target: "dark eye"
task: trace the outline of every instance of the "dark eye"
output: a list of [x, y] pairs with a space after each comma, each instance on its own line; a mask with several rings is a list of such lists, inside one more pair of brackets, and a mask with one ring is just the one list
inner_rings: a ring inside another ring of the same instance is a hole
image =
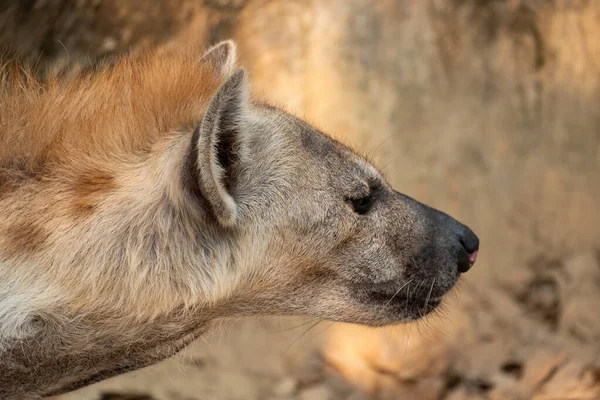
[[372, 195], [368, 195], [363, 197], [357, 198], [349, 198], [345, 201], [353, 208], [353, 210], [357, 213], [362, 215], [368, 212], [372, 206], [373, 200]]

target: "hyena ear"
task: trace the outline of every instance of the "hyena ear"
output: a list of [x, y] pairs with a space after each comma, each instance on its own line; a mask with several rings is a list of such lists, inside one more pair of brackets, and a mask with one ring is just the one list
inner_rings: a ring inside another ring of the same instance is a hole
[[211, 64], [216, 72], [220, 75], [225, 78], [229, 77], [234, 72], [236, 65], [237, 52], [235, 43], [231, 40], [225, 40], [213, 46], [206, 51], [202, 57], [202, 61]]
[[197, 172], [202, 195], [207, 199], [214, 214], [219, 222], [224, 226], [234, 226], [238, 215], [238, 207], [231, 191], [235, 186], [237, 176], [247, 156], [244, 134], [246, 128], [244, 122], [248, 114], [248, 95], [249, 87], [244, 69], [238, 69], [233, 74], [218, 90], [210, 102], [198, 129], [197, 142]]

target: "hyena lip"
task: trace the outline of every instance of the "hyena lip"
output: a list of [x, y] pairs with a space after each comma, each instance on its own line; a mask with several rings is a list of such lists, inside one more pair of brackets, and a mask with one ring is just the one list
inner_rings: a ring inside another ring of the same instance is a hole
[[397, 294], [385, 292], [372, 291], [367, 293], [366, 300], [371, 304], [386, 309], [402, 318], [416, 319], [424, 316], [435, 310], [442, 302], [444, 296], [432, 296], [428, 293], [416, 293], [413, 295], [401, 294]]

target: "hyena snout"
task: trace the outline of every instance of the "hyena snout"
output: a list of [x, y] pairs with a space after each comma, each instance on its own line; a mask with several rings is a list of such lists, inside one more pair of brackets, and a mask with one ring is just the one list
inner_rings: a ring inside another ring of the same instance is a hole
[[364, 322], [375, 325], [417, 320], [437, 309], [446, 295], [451, 291], [462, 275], [470, 269], [476, 260], [479, 247], [479, 239], [471, 229], [448, 215], [395, 191], [389, 204], [392, 211], [389, 216], [396, 229], [387, 229], [392, 233], [389, 237], [393, 243], [390, 247], [394, 254], [396, 263], [391, 263], [389, 268], [381, 268], [391, 274], [397, 273], [392, 279], [383, 279], [371, 285], [362, 285], [357, 289], [361, 301], [371, 306], [369, 310], [370, 314]]
[[468, 227], [455, 219], [444, 213], [427, 206], [422, 205], [423, 210], [427, 216], [433, 233], [433, 244], [443, 249], [445, 253], [452, 257], [450, 261], [454, 269], [455, 266], [459, 273], [465, 273], [472, 267], [477, 258], [479, 247], [479, 239], [475, 233]]

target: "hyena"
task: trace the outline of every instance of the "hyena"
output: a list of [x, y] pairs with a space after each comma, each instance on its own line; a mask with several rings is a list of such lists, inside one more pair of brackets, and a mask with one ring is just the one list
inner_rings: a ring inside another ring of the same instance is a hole
[[477, 236], [468, 228], [447, 215], [395, 191], [371, 163], [302, 120], [252, 96], [245, 71], [236, 66], [236, 46], [228, 40], [202, 53], [130, 55], [96, 71], [73, 79], [49, 78], [41, 83], [28, 75], [15, 78], [5, 68], [0, 103], [0, 399], [37, 398], [62, 393], [170, 357], [204, 332], [215, 319], [230, 316], [271, 315], [302, 315], [377, 326], [415, 320], [433, 311], [464, 272], [474, 263], [479, 245]]

